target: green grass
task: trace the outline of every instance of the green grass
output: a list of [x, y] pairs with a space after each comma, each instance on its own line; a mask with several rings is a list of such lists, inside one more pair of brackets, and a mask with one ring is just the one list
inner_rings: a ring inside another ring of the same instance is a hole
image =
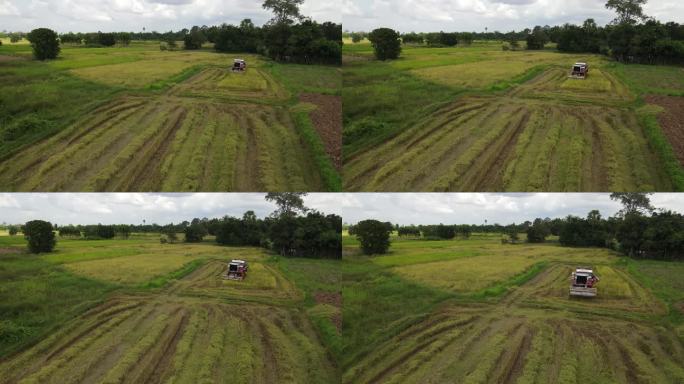
[[61, 266], [56, 266], [38, 255], [23, 254], [0, 254], [0, 356], [6, 356], [38, 341], [48, 333], [67, 321], [104, 300], [106, 294], [114, 289], [115, 285], [73, 274]]

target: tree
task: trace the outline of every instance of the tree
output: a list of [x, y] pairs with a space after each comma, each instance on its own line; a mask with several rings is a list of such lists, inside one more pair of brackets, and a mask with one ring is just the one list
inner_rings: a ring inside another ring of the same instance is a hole
[[638, 21], [647, 19], [647, 16], [643, 12], [642, 6], [647, 3], [647, 0], [608, 0], [605, 6], [607, 9], [611, 9], [617, 12], [618, 16], [613, 22], [615, 24], [636, 24]]
[[389, 237], [391, 232], [385, 224], [376, 220], [364, 220], [354, 226], [354, 233], [360, 242], [363, 253], [368, 255], [373, 254], [382, 254], [386, 253], [390, 245]]
[[365, 37], [363, 33], [361, 32], [352, 32], [351, 34], [351, 38], [353, 43], [358, 43], [362, 41]]
[[10, 225], [8, 228], [8, 232], [10, 236], [15, 236], [18, 232], [18, 228], [16, 226]]
[[550, 231], [546, 223], [540, 219], [536, 219], [533, 224], [533, 225], [527, 228], [527, 236], [528, 242], [533, 243], [543, 243], [549, 235]]
[[103, 46], [107, 47], [114, 46], [116, 43], [116, 37], [114, 33], [106, 33], [98, 32], [97, 37], [98, 43]]
[[199, 224], [194, 224], [185, 228], [185, 241], [194, 243], [202, 241], [204, 237], [207, 233], [206, 229], [203, 225]]
[[624, 208], [617, 213], [622, 217], [632, 214], [640, 215], [653, 212], [654, 208], [650, 203], [649, 193], [632, 192], [634, 193], [612, 193], [610, 196], [611, 200], [620, 202]]
[[34, 220], [26, 223], [24, 227], [24, 235], [28, 242], [28, 248], [32, 253], [51, 252], [56, 244], [55, 236], [52, 225], [50, 222], [39, 220]]
[[548, 37], [545, 31], [540, 26], [536, 26], [532, 32], [526, 36], [527, 48], [529, 50], [539, 50], [543, 49], [548, 41]]
[[276, 16], [271, 20], [275, 24], [292, 24], [294, 21], [302, 18], [299, 7], [305, 0], [265, 0], [262, 5], [263, 9], [271, 10]]
[[376, 58], [383, 61], [390, 59], [397, 59], [401, 52], [401, 42], [399, 33], [389, 28], [380, 28], [372, 31], [368, 37], [373, 47]]
[[39, 60], [55, 59], [58, 55], [60, 51], [59, 41], [57, 33], [52, 30], [45, 28], [39, 28], [31, 31], [28, 35], [28, 39], [31, 43], [34, 57]]
[[195, 29], [198, 27], [193, 27], [192, 31], [184, 36], [184, 48], [187, 50], [193, 50], [200, 49], [205, 41], [206, 43], [206, 38], [200, 29]]
[[269, 193], [264, 197], [268, 201], [273, 202], [278, 206], [277, 210], [273, 212], [273, 215], [277, 217], [290, 216], [295, 216], [299, 213], [305, 213], [309, 210], [304, 205], [303, 197], [306, 196], [306, 193], [296, 192], [283, 192], [279, 193]]
[[120, 43], [124, 46], [129, 46], [129, 45], [131, 41], [131, 34], [126, 32], [123, 32], [118, 34], [118, 39]]

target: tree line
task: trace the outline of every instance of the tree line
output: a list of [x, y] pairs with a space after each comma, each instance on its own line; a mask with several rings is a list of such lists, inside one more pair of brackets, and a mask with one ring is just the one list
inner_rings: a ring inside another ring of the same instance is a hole
[[125, 224], [115, 225], [72, 225], [58, 226], [46, 221], [38, 220], [30, 221], [19, 227], [10, 225], [10, 235], [16, 235], [20, 229], [28, 241], [29, 250], [34, 253], [51, 252], [57, 243], [56, 232], [60, 238], [95, 240], [110, 239], [118, 236], [127, 239], [133, 232], [161, 233], [160, 242], [164, 244], [178, 242], [178, 233], [184, 233], [184, 242], [191, 243], [202, 242], [207, 235], [213, 235], [217, 244], [233, 246], [257, 246], [265, 248], [287, 257], [331, 258], [336, 259], [341, 258], [341, 242], [342, 218], [338, 215], [322, 213], [304, 206], [303, 193], [268, 193], [266, 199], [275, 203], [279, 208], [268, 217], [260, 220], [253, 211], [246, 211], [241, 218], [227, 216], [220, 218], [197, 218], [177, 224], [169, 224], [162, 226], [157, 224], [129, 225]]
[[160, 41], [160, 50], [173, 50], [177, 48], [177, 41], [183, 41], [183, 48], [189, 50], [201, 49], [205, 42], [213, 43], [217, 52], [257, 53], [268, 57], [276, 61], [306, 64], [341, 64], [342, 25], [331, 22], [319, 23], [301, 15], [299, 7], [304, 0], [265, 0], [262, 6], [275, 14], [274, 18], [261, 27], [255, 26], [251, 19], [245, 19], [238, 25], [222, 24], [218, 26], [194, 26], [190, 29], [160, 33], [155, 31], [151, 32], [74, 33], [70, 32], [58, 35], [55, 31], [45, 28], [34, 29], [28, 36], [33, 48], [35, 58], [41, 60], [56, 58], [60, 50], [60, 43], [79, 45], [87, 47], [111, 47], [118, 43], [123, 46], [128, 46], [131, 41], [145, 40]]
[[413, 44], [425, 45], [429, 47], [452, 47], [458, 45], [469, 45], [475, 40], [489, 40], [504, 41], [503, 50], [515, 50], [521, 47], [519, 41], [525, 41], [527, 50], [543, 50], [548, 42], [556, 43], [557, 49], [562, 52], [607, 54], [620, 62], [629, 63], [656, 64], [684, 64], [684, 25], [674, 22], [662, 23], [644, 14], [642, 7], [646, 0], [607, 0], [606, 7], [616, 11], [618, 16], [612, 23], [605, 26], [598, 26], [594, 19], [588, 19], [580, 26], [567, 23], [559, 26], [542, 26], [504, 33], [497, 31], [480, 33], [472, 32], [400, 33], [388, 28], [378, 28], [370, 33], [358, 32], [346, 32], [345, 36], [351, 38], [353, 42], [359, 42], [365, 38], [369, 39], [379, 60], [395, 59], [401, 54], [402, 45]]
[[349, 227], [349, 234], [357, 237], [365, 254], [382, 254], [388, 251], [390, 244], [390, 236], [395, 230], [400, 237], [426, 240], [450, 240], [459, 236], [466, 239], [473, 233], [500, 233], [506, 236], [505, 243], [518, 243], [520, 234], [525, 233], [529, 243], [543, 243], [552, 235], [558, 237], [558, 241], [562, 246], [577, 247], [600, 247], [612, 249], [630, 257], [663, 260], [684, 260], [684, 215], [667, 210], [658, 210], [651, 205], [649, 195], [642, 193], [613, 193], [610, 198], [621, 203], [623, 207], [614, 217], [603, 218], [598, 210], [593, 210], [585, 217], [569, 216], [565, 218], [539, 218], [519, 224], [510, 224], [505, 226], [497, 224], [471, 225], [416, 225], [401, 226], [375, 220], [366, 220]]

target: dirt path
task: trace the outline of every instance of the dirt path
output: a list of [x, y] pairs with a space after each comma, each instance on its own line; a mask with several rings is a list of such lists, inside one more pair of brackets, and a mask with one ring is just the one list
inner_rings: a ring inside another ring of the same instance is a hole
[[342, 162], [342, 100], [340, 96], [336, 96], [317, 94], [301, 94], [300, 101], [314, 104], [318, 107], [309, 114], [314, 126], [321, 138], [324, 144], [326, 152], [330, 158], [337, 170], [341, 172]]
[[650, 95], [645, 97], [646, 103], [657, 105], [664, 108], [664, 112], [658, 116], [658, 120], [662, 129], [673, 148], [675, 154], [679, 160], [681, 165], [684, 166], [684, 97], [680, 97], [656, 95]]

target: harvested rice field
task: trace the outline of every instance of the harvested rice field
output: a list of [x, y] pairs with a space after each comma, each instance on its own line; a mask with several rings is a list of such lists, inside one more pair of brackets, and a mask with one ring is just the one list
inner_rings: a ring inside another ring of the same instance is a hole
[[[343, 150], [344, 190], [370, 192], [422, 191], [427, 192], [507, 192], [674, 191], [682, 189], [682, 169], [672, 154], [680, 152], [669, 114], [662, 113], [660, 122], [651, 123], [653, 111], [643, 107], [645, 92], [673, 92], [659, 88], [646, 88], [624, 73], [624, 66], [597, 55], [576, 56], [551, 51], [501, 52], [501, 47], [490, 43], [478, 42], [471, 47], [445, 48], [404, 47], [401, 58], [394, 61], [380, 62], [371, 59], [372, 49], [367, 43], [345, 45], [345, 68]], [[661, 87], [673, 76], [669, 67], [651, 66], [650, 70], [638, 68]], [[589, 77], [584, 80], [568, 78], [569, 70], [574, 61], [590, 61]]]
[[[344, 288], [344, 337], [349, 354], [343, 360], [343, 383], [574, 383], [581, 381], [620, 383], [680, 383], [684, 378], [684, 340], [676, 304], [684, 298], [677, 290], [683, 280], [675, 274], [684, 271], [682, 263], [626, 260], [605, 249], [560, 247], [556, 244], [502, 244], [496, 235], [475, 234], [470, 240], [434, 241], [394, 238], [388, 255], [370, 258], [358, 255], [358, 244], [354, 238], [345, 239]], [[592, 266], [600, 279], [597, 298], [571, 298], [568, 293], [570, 272], [578, 266]], [[363, 308], [377, 308], [371, 315]]]
[[[332, 162], [339, 162], [340, 153], [325, 153], [324, 138], [330, 129], [313, 120], [309, 115], [320, 113], [316, 104], [304, 111], [298, 96], [309, 88], [309, 83], [296, 76], [283, 81], [288, 72], [277, 67], [284, 66], [255, 55], [243, 55], [249, 65], [244, 73], [231, 71], [233, 56], [206, 51], [159, 52], [158, 46], [137, 42], [132, 48], [88, 49], [65, 47], [62, 59], [46, 64], [54, 74], [47, 80], [41, 80], [45, 69], [34, 62], [21, 60], [0, 63], [0, 75], [7, 86], [6, 102], [30, 101], [32, 93], [40, 92], [40, 102], [10, 107], [16, 109], [0, 132], [0, 191], [118, 191], [327, 191], [341, 189], [339, 173]], [[321, 66], [313, 70], [320, 80], [316, 94], [336, 95], [340, 93], [341, 73], [337, 67]], [[60, 108], [59, 115], [48, 120], [40, 117], [56, 104], [74, 99], [65, 92], [75, 90], [94, 93], [67, 114]], [[57, 81], [74, 83], [60, 86]]]
[[[259, 248], [222, 247], [208, 242], [197, 244], [159, 244], [158, 236], [126, 240], [89, 241], [85, 240], [61, 240], [56, 253], [51, 258], [25, 254], [22, 244], [5, 235], [0, 240], [2, 274], [13, 271], [14, 280], [0, 283], [0, 296], [8, 288], [16, 293], [3, 306], [23, 300], [23, 311], [39, 317], [26, 306], [44, 309], [51, 303], [62, 304], [51, 312], [62, 315], [46, 323], [23, 328], [29, 333], [21, 344], [10, 338], [13, 322], [22, 323], [16, 317], [1, 323], [0, 383], [265, 383], [339, 383], [339, 373], [327, 339], [322, 333], [322, 325], [334, 330], [338, 309], [304, 301], [308, 297], [335, 294], [340, 288], [335, 284], [312, 286], [311, 277], [290, 273], [289, 268], [306, 268], [317, 273], [316, 278], [337, 282], [335, 261], [302, 259], [281, 260]], [[224, 279], [228, 261], [234, 258], [247, 260], [250, 266], [248, 276], [242, 281]], [[66, 298], [72, 289], [78, 290], [78, 297]]]

